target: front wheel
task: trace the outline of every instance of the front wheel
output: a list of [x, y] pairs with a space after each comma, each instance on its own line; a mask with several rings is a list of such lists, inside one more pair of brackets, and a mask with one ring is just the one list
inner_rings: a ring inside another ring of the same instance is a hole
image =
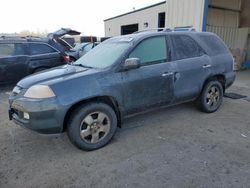
[[201, 94], [197, 101], [199, 108], [200, 106], [201, 111], [208, 113], [212, 113], [218, 110], [222, 103], [223, 99], [223, 91], [222, 84], [218, 81], [211, 81], [207, 82], [203, 89]]
[[111, 107], [106, 104], [102, 103], [91, 103], [83, 106], [74, 111], [69, 121], [67, 130], [69, 139], [74, 145], [83, 150], [93, 150], [98, 149], [104, 146], [111, 140], [115, 133], [117, 126], [117, 119], [116, 115], [114, 111]]

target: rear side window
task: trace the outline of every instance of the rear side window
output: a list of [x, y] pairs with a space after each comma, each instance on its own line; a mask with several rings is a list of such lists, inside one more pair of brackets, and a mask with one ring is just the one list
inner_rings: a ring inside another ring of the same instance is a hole
[[45, 44], [35, 43], [30, 43], [30, 51], [31, 55], [35, 55], [44, 54], [57, 52], [56, 50], [49, 46]]
[[166, 62], [167, 60], [167, 54], [166, 39], [163, 35], [163, 37], [156, 37], [147, 39], [143, 41], [130, 53], [129, 57], [132, 58], [139, 58], [141, 62], [142, 65], [154, 64], [159, 63]]
[[212, 54], [210, 55], [217, 55], [219, 54], [228, 52], [227, 48], [221, 40], [215, 36], [211, 35], [200, 35], [201, 40], [206, 44], [209, 49], [209, 50]]
[[173, 35], [172, 37], [171, 35], [173, 47], [172, 54], [173, 61], [174, 60], [178, 60], [190, 58], [199, 57], [203, 55], [204, 55], [204, 53], [202, 49], [191, 37], [183, 35]]
[[0, 44], [0, 57], [14, 56], [23, 55], [27, 55], [27, 45], [23, 43], [8, 43], [3, 44]]
[[0, 57], [11, 56], [13, 55], [15, 45], [13, 44], [0, 44]]

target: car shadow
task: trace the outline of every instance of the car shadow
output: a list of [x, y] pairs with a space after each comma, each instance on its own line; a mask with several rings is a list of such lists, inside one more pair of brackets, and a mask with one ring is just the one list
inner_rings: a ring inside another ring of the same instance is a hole
[[[180, 114], [186, 110], [188, 107], [188, 109], [197, 113], [201, 113], [197, 109], [193, 102], [187, 102], [189, 103], [179, 104], [180, 105], [166, 106], [157, 108], [142, 112], [129, 117], [125, 119], [121, 129], [120, 128], [120, 132], [126, 131], [127, 130], [134, 129], [139, 127], [143, 127], [150, 124], [147, 123], [143, 123], [143, 122], [156, 121], [160, 119], [167, 118], [166, 120], [167, 122], [167, 119], [176, 116], [177, 118], [179, 113]], [[167, 113], [167, 117], [166, 115]]]
[[[166, 121], [171, 120], [176, 117], [180, 116], [188, 110], [195, 111], [199, 113], [194, 106], [192, 102], [184, 104], [168, 107], [164, 107], [152, 110], [132, 116], [133, 117], [126, 118], [122, 126], [122, 128], [118, 128], [116, 133], [114, 137], [111, 141], [106, 147], [117, 147], [117, 143], [122, 142], [123, 139], [128, 139], [124, 137], [126, 137], [134, 131], [143, 131], [140, 129], [147, 129], [151, 126], [157, 126], [157, 121]], [[68, 138], [66, 133], [61, 134], [49, 135], [44, 135], [33, 132], [29, 130], [25, 130], [12, 122], [9, 122], [10, 126], [16, 126], [11, 128], [15, 134], [16, 143], [16, 147], [21, 147], [23, 151], [28, 150], [31, 148], [42, 155], [43, 152], [48, 153], [57, 151], [62, 152], [63, 150], [67, 150], [71, 152], [77, 153], [82, 151], [74, 147], [70, 142]], [[39, 148], [39, 151], [36, 151], [36, 148]]]
[[8, 92], [12, 90], [15, 86], [17, 84], [0, 84], [0, 90], [1, 94], [3, 92]]

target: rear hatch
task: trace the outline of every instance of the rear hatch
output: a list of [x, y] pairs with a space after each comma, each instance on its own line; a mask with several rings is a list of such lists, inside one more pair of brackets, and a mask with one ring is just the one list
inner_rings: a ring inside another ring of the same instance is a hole
[[63, 45], [64, 50], [67, 51], [73, 48], [70, 44], [63, 39], [64, 36], [67, 35], [73, 36], [76, 35], [80, 35], [81, 33], [81, 32], [76, 31], [69, 28], [62, 28], [52, 33], [50, 33], [46, 36], [51, 40], [54, 40], [52, 41], [59, 43], [62, 47]]

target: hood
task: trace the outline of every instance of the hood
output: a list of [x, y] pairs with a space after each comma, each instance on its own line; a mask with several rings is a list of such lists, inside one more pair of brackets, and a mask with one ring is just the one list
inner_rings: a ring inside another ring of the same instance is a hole
[[26, 89], [33, 85], [46, 82], [49, 81], [59, 78], [63, 78], [67, 77], [76, 73], [82, 72], [86, 72], [90, 68], [86, 68], [69, 65], [65, 65], [60, 67], [54, 68], [49, 70], [34, 74], [30, 76], [26, 77], [17, 83], [17, 85], [21, 87]]

